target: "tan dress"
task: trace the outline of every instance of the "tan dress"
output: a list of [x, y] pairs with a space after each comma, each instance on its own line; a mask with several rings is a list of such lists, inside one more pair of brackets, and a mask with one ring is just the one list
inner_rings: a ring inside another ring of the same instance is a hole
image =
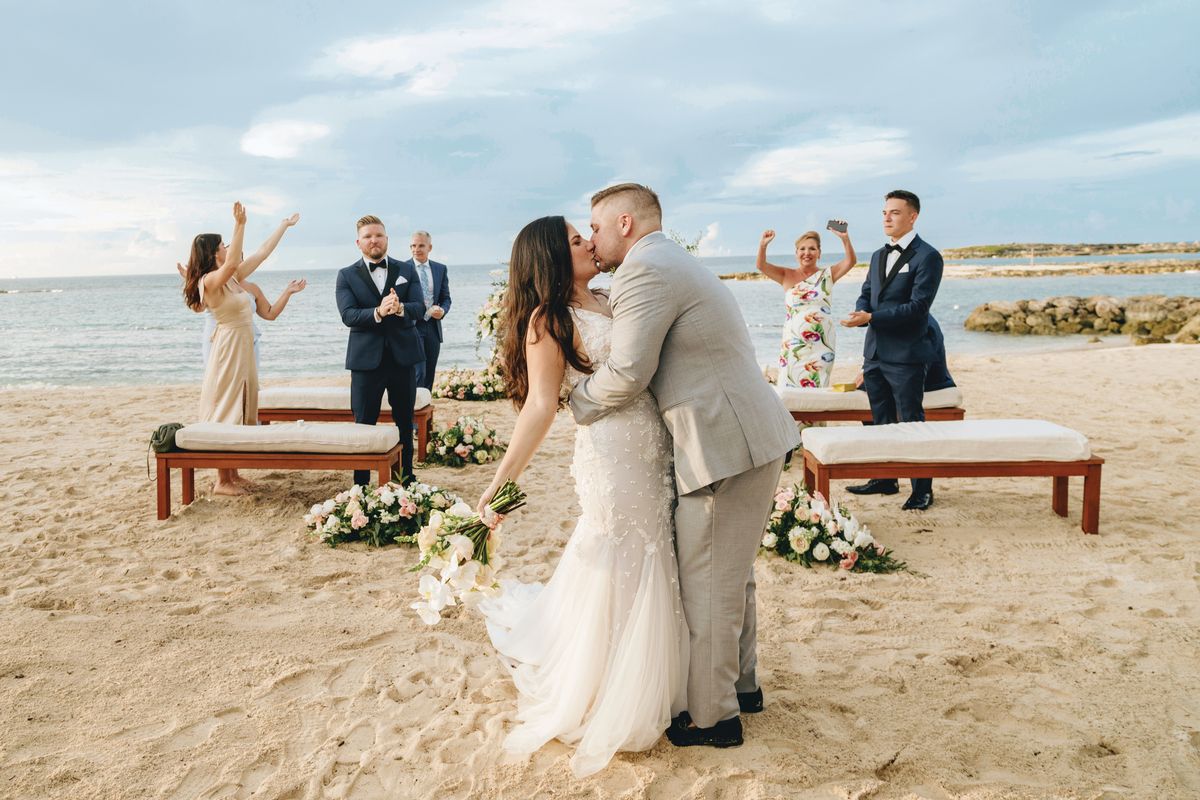
[[[207, 304], [217, 323], [212, 335], [210, 355], [207, 361], [200, 397], [199, 421], [252, 425], [257, 424], [258, 393], [257, 369], [254, 354], [253, 304], [245, 302], [246, 291], [232, 278], [225, 286], [220, 305], [216, 307]], [[204, 283], [200, 283], [200, 300], [204, 302]]]

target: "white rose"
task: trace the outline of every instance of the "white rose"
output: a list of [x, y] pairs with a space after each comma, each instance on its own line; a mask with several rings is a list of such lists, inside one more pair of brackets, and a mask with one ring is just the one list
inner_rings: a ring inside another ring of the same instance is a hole
[[448, 509], [447, 514], [451, 516], [456, 516], [462, 518], [468, 518], [472, 516], [474, 510], [464, 502], [461, 501], [457, 502]]
[[810, 541], [805, 530], [797, 526], [790, 531], [788, 537], [789, 544], [794, 552], [799, 553], [803, 553], [807, 551]]
[[824, 561], [829, 557], [830, 553], [829, 548], [823, 543], [819, 543], [813, 548], [812, 557], [818, 561]]
[[773, 533], [767, 531], [762, 540], [762, 547], [771, 549], [777, 546], [777, 536]]
[[832, 541], [831, 544], [832, 549], [840, 555], [844, 556], [850, 552], [853, 548], [851, 544], [840, 538], [835, 537]]
[[323, 514], [329, 514], [333, 512], [336, 508], [336, 504], [333, 499], [329, 499], [321, 506]]

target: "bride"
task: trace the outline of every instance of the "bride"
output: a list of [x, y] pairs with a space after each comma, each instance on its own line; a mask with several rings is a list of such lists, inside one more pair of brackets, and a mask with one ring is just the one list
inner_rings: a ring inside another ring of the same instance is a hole
[[[491, 639], [511, 673], [519, 695], [516, 727], [505, 737], [506, 750], [530, 754], [555, 737], [577, 747], [570, 766], [579, 778], [601, 770], [618, 750], [634, 751], [650, 749], [685, 705], [688, 635], [680, 601], [672, 537], [674, 489], [670, 439], [651, 396], [645, 391], [630, 404], [589, 426], [577, 427], [572, 471], [582, 513], [551, 579], [546, 585], [505, 582], [501, 596], [482, 605]], [[480, 511], [505, 481], [518, 478], [544, 438], [571, 388], [608, 356], [612, 325], [606, 294], [587, 285], [599, 273], [591, 243], [559, 215], [531, 221], [514, 240], [498, 345], [509, 393], [519, 413], [509, 447], [479, 505]]]

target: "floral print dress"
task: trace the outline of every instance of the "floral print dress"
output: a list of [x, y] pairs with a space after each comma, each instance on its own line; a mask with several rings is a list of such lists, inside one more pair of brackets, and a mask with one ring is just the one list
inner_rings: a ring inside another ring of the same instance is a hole
[[830, 378], [835, 356], [836, 327], [832, 316], [831, 299], [833, 280], [830, 269], [822, 269], [785, 291], [786, 320], [784, 324], [778, 374], [776, 381], [777, 385], [795, 387], [826, 387], [830, 385]]

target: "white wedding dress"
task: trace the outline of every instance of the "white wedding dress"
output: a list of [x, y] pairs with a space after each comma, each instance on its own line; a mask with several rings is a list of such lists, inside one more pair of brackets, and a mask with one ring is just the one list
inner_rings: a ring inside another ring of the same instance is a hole
[[[509, 752], [532, 753], [554, 737], [577, 747], [570, 766], [579, 778], [601, 770], [616, 752], [651, 749], [685, 703], [688, 635], [680, 600], [673, 537], [674, 488], [671, 441], [651, 395], [645, 391], [627, 405], [591, 425], [577, 427], [572, 471], [582, 513], [551, 579], [546, 585], [504, 582], [501, 596], [482, 605], [489, 633], [519, 692], [516, 726], [504, 740]], [[576, 309], [574, 317], [586, 352], [593, 364], [602, 364], [608, 355], [613, 321], [602, 314]], [[565, 382], [569, 389], [585, 376], [569, 367]]]

